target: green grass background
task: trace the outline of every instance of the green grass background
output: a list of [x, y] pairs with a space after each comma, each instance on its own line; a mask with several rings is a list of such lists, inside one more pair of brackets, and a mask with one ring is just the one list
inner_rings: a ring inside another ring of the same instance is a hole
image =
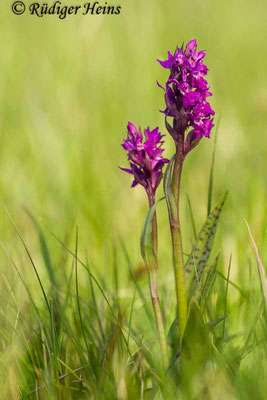
[[[156, 63], [156, 58], [164, 59], [168, 50], [197, 37], [200, 49], [206, 49], [211, 89], [214, 95], [211, 99], [217, 122], [220, 115], [215, 169], [214, 200], [224, 191], [230, 189], [215, 245], [221, 249], [220, 270], [225, 273], [231, 252], [233, 257], [231, 279], [247, 288], [259, 289], [256, 264], [244, 221], [247, 219], [259, 248], [263, 263], [267, 264], [267, 137], [266, 133], [267, 113], [267, 78], [266, 25], [267, 3], [262, 0], [211, 1], [121, 0], [122, 11], [120, 16], [72, 16], [63, 21], [54, 16], [39, 18], [27, 15], [15, 16], [10, 9], [11, 1], [0, 2], [0, 15], [1, 69], [0, 74], [0, 187], [1, 199], [11, 214], [27, 244], [45, 285], [48, 279], [39, 248], [36, 230], [23, 208], [30, 210], [41, 223], [52, 255], [55, 271], [59, 274], [61, 251], [60, 246], [48, 231], [46, 226], [74, 249], [75, 241], [75, 227], [79, 226], [79, 247], [82, 258], [86, 253], [96, 268], [112, 282], [108, 259], [119, 236], [126, 243], [134, 265], [140, 263], [139, 244], [140, 231], [147, 208], [146, 199], [142, 188], [131, 189], [129, 176], [119, 171], [118, 166], [127, 166], [126, 157], [120, 145], [126, 134], [126, 125], [129, 120], [143, 127], [159, 126], [164, 133], [164, 120], [158, 110], [164, 107], [163, 96], [155, 81], [165, 82], [168, 74]], [[185, 163], [182, 185], [182, 219], [185, 250], [190, 250], [192, 233], [186, 201], [186, 193], [190, 196], [198, 230], [206, 217], [208, 182], [215, 129], [210, 140], [204, 138]], [[15, 259], [19, 269], [38, 299], [37, 282], [12, 224], [2, 208], [0, 212], [0, 236], [3, 249], [1, 259], [1, 296], [3, 303], [9, 294], [8, 285], [14, 288], [15, 297], [23, 305], [28, 299], [6, 252]], [[159, 208], [161, 282], [168, 284], [172, 282], [170, 242], [166, 211], [162, 203]], [[119, 250], [120, 267], [119, 276], [122, 282], [126, 281], [127, 269]], [[174, 150], [171, 138], [166, 135], [166, 155], [171, 156]], [[235, 291], [230, 287], [229, 296], [234, 305]], [[233, 315], [238, 314], [238, 308], [233, 307]]]

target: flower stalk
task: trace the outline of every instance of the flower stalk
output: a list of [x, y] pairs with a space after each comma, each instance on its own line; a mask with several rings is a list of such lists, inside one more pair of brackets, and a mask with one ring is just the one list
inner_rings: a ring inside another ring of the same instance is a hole
[[[158, 269], [157, 258], [158, 235], [157, 232], [157, 221], [156, 210], [153, 215], [152, 224], [152, 244], [154, 252], [155, 258], [154, 262], [149, 267], [149, 276], [150, 290], [151, 298], [155, 316], [157, 328], [160, 344], [162, 356], [163, 365], [164, 369], [168, 368], [169, 361], [168, 356], [167, 345], [165, 332], [163, 319], [157, 289], [157, 267]], [[155, 193], [148, 193], [149, 207], [153, 207], [155, 203]]]
[[179, 209], [181, 177], [183, 164], [183, 135], [179, 135], [179, 143], [177, 143], [175, 160], [172, 178], [172, 189], [175, 201], [176, 209], [175, 218], [170, 218], [170, 223], [173, 252], [173, 264], [175, 280], [178, 319], [179, 323], [179, 332], [180, 342], [181, 344], [187, 321], [187, 299], [185, 279], [184, 268], [183, 250]]

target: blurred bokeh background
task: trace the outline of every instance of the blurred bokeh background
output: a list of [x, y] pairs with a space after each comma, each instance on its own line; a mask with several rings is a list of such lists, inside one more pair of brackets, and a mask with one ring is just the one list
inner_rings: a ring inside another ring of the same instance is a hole
[[[75, 237], [75, 227], [79, 226], [80, 252], [87, 252], [97, 267], [102, 269], [106, 254], [118, 238], [123, 238], [135, 263], [139, 263], [139, 234], [148, 205], [142, 188], [130, 189], [130, 176], [121, 172], [117, 166], [127, 166], [126, 156], [120, 145], [126, 134], [126, 125], [128, 120], [145, 127], [159, 126], [164, 133], [164, 120], [159, 110], [164, 107], [163, 95], [155, 81], [165, 82], [168, 74], [156, 63], [156, 58], [164, 59], [168, 51], [196, 37], [200, 49], [206, 49], [211, 89], [214, 95], [211, 100], [216, 113], [216, 125], [220, 116], [215, 168], [214, 201], [226, 190], [230, 190], [217, 237], [217, 247], [222, 249], [221, 268], [227, 265], [231, 252], [233, 256], [232, 279], [247, 279], [248, 259], [253, 257], [244, 219], [249, 222], [264, 263], [267, 261], [266, 231], [267, 213], [267, 138], [266, 134], [267, 110], [267, 78], [266, 25], [267, 3], [262, 0], [189, 1], [160, 0], [156, 1], [121, 0], [122, 11], [120, 15], [71, 16], [62, 21], [56, 16], [37, 17], [28, 15], [16, 16], [11, 13], [9, 2], [1, 2], [0, 9], [1, 71], [0, 76], [0, 185], [1, 199], [11, 214], [28, 245], [42, 275], [43, 268], [34, 226], [25, 212], [26, 207], [39, 220], [46, 234], [52, 253], [57, 257], [58, 245], [48, 232], [47, 227], [63, 240]], [[182, 216], [184, 241], [186, 250], [190, 248], [192, 233], [186, 201], [186, 194], [190, 196], [198, 230], [206, 217], [209, 174], [215, 129], [211, 139], [204, 140], [186, 161], [182, 185]], [[24, 256], [19, 240], [6, 213], [1, 209], [0, 239], [5, 249], [23, 260]], [[171, 272], [170, 240], [165, 207], [163, 203], [159, 206], [160, 252], [164, 273]], [[173, 146], [171, 138], [166, 135], [166, 155], [172, 156]], [[9, 273], [3, 252], [2, 269]], [[32, 271], [26, 265], [23, 273], [32, 277]]]

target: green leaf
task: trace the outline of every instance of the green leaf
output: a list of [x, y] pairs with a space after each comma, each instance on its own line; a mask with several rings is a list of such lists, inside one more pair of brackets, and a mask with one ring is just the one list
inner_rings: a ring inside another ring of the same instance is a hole
[[171, 358], [175, 360], [177, 354], [180, 349], [180, 344], [179, 327], [178, 318], [176, 317], [172, 323], [170, 327], [169, 331], [167, 335], [167, 343], [171, 350], [170, 352], [171, 354]]
[[153, 246], [152, 241], [152, 222], [155, 211], [158, 204], [158, 203], [164, 199], [164, 197], [162, 197], [150, 208], [147, 214], [144, 222], [140, 241], [141, 253], [145, 263], [148, 263], [156, 259], [156, 257]]
[[220, 255], [217, 255], [213, 263], [212, 263], [204, 268], [199, 281], [191, 298], [191, 303], [195, 302], [200, 304], [206, 298], [211, 287], [213, 283], [216, 272], [219, 256]]
[[209, 321], [207, 324], [207, 325], [211, 331], [212, 330], [221, 322], [224, 321], [227, 317], [227, 315], [223, 315], [225, 316], [221, 316]]
[[176, 219], [177, 217], [177, 208], [175, 200], [172, 189], [172, 171], [175, 158], [175, 155], [169, 162], [164, 175], [164, 183], [163, 181], [164, 192], [166, 200], [170, 218], [172, 217], [172, 218]]
[[218, 260], [219, 258], [219, 254], [218, 254], [215, 259], [213, 263], [208, 267], [208, 272], [203, 289], [203, 290], [201, 298], [201, 302], [206, 298], [208, 297], [209, 293], [210, 292], [215, 280], [216, 276]]
[[190, 255], [185, 265], [186, 270], [190, 273], [188, 281], [188, 298], [190, 302], [195, 293], [200, 282], [201, 282], [203, 273], [207, 265], [212, 248], [216, 231], [217, 225], [228, 191], [220, 198], [220, 199], [208, 217], [202, 228], [194, 245]]
[[[199, 306], [195, 303], [193, 303], [190, 309], [187, 325], [183, 337], [181, 353], [181, 373], [184, 387], [190, 391], [190, 384], [193, 380], [195, 375], [199, 375], [202, 371], [209, 358], [209, 356], [211, 345], [209, 338], [209, 329], [205, 323]], [[191, 393], [187, 393], [190, 399]]]

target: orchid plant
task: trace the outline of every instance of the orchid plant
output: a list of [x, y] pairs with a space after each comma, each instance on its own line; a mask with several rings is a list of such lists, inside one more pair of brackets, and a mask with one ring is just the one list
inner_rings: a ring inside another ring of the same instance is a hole
[[149, 271], [151, 297], [154, 310], [164, 367], [168, 369], [169, 363], [168, 347], [165, 332], [165, 328], [160, 306], [157, 290], [157, 254], [158, 248], [156, 206], [155, 200], [157, 189], [162, 180], [164, 166], [168, 163], [164, 178], [164, 185], [165, 199], [167, 204], [172, 242], [173, 266], [176, 291], [177, 315], [174, 325], [178, 323], [177, 344], [178, 354], [186, 358], [187, 341], [186, 336], [191, 335], [192, 320], [202, 320], [201, 307], [213, 280], [218, 258], [210, 265], [208, 263], [217, 223], [226, 195], [222, 196], [215, 208], [211, 211], [198, 236], [189, 256], [185, 263], [182, 241], [180, 218], [180, 192], [182, 171], [185, 159], [189, 152], [197, 146], [203, 137], [209, 138], [213, 125], [214, 112], [207, 100], [212, 94], [205, 78], [208, 72], [208, 68], [204, 63], [205, 51], [198, 51], [196, 39], [192, 39], [186, 46], [177, 47], [173, 54], [168, 51], [168, 59], [164, 61], [157, 60], [161, 66], [169, 71], [169, 76], [164, 86], [157, 83], [164, 92], [166, 107], [162, 112], [165, 118], [165, 125], [174, 142], [175, 153], [170, 161], [163, 157], [163, 136], [157, 127], [151, 130], [147, 127], [142, 134], [141, 128], [137, 129], [134, 124], [128, 122], [128, 135], [122, 146], [128, 153], [130, 168], [120, 168], [134, 177], [132, 188], [139, 184], [143, 186], [147, 194], [149, 207], [141, 238], [141, 245], [142, 255]]

